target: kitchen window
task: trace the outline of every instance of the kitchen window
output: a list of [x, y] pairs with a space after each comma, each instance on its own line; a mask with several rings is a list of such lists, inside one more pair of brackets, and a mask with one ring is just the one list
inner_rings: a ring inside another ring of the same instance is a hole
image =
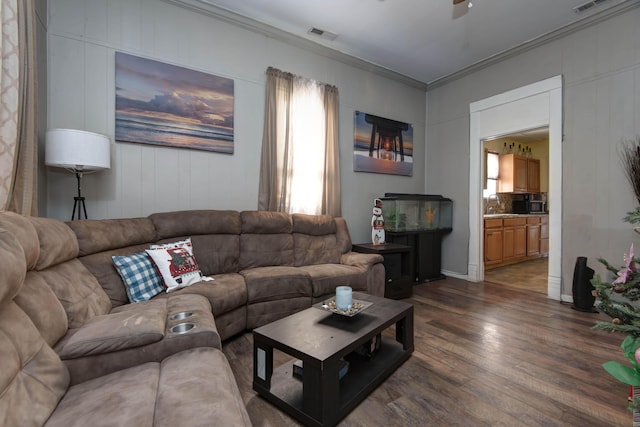
[[498, 153], [485, 150], [485, 166], [486, 164], [485, 173], [485, 183], [483, 193], [483, 197], [486, 198], [492, 195], [497, 193], [497, 183], [499, 175], [499, 155]]

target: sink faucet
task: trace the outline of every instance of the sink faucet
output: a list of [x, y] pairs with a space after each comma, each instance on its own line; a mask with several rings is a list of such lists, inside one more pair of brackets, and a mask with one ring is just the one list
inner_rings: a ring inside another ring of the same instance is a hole
[[491, 214], [496, 213], [495, 210], [495, 204], [497, 204], [499, 200], [497, 194], [492, 194], [487, 197], [486, 206], [486, 214]]

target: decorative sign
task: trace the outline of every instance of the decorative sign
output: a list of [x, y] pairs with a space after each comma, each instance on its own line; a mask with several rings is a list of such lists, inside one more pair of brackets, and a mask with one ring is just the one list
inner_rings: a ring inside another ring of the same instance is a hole
[[412, 176], [413, 152], [413, 125], [357, 111], [354, 118], [354, 157], [353, 161], [354, 171], [403, 175]]
[[165, 146], [187, 148], [232, 154], [234, 150], [234, 80], [212, 75], [152, 60], [117, 52], [115, 57], [116, 113], [116, 125], [115, 134], [116, 140]]

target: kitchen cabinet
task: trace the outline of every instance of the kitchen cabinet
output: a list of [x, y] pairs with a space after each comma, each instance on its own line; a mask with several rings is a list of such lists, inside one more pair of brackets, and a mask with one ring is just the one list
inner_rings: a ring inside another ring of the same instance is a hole
[[484, 253], [485, 265], [492, 265], [501, 263], [503, 259], [503, 224], [502, 219], [485, 219], [484, 246]]
[[540, 159], [527, 158], [527, 193], [540, 193]]
[[525, 257], [526, 255], [527, 242], [526, 225], [526, 217], [517, 217], [515, 218], [505, 218], [503, 221], [503, 261], [508, 261]]
[[490, 269], [542, 256], [547, 256], [549, 243], [548, 230], [548, 215], [505, 215], [501, 217], [485, 217], [484, 222], [484, 261], [485, 269]]
[[506, 154], [499, 157], [499, 169], [498, 192], [503, 193], [540, 193], [540, 160], [534, 159], [514, 154]]
[[548, 215], [539, 216], [541, 220], [540, 227], [540, 256], [548, 256], [549, 252], [549, 219]]
[[526, 226], [527, 232], [527, 248], [526, 255], [529, 257], [534, 256], [538, 256], [540, 253], [540, 234], [541, 228], [540, 219], [539, 215], [534, 217], [528, 217]]

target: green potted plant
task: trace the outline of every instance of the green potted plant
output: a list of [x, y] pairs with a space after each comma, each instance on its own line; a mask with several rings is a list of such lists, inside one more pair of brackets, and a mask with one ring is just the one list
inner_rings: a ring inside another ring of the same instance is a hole
[[634, 248], [632, 243], [629, 253], [624, 256], [625, 265], [618, 270], [601, 257], [599, 261], [610, 271], [618, 277], [612, 282], [603, 281], [597, 273], [591, 282], [595, 289], [596, 303], [597, 308], [611, 317], [611, 322], [597, 322], [593, 329], [614, 332], [621, 332], [627, 334], [621, 345], [624, 354], [630, 362], [630, 366], [614, 361], [605, 362], [602, 366], [609, 373], [617, 379], [633, 388], [633, 399], [629, 404], [629, 410], [640, 411], [640, 370], [640, 306], [632, 303], [640, 299], [640, 274], [637, 267], [640, 259], [634, 257]]

